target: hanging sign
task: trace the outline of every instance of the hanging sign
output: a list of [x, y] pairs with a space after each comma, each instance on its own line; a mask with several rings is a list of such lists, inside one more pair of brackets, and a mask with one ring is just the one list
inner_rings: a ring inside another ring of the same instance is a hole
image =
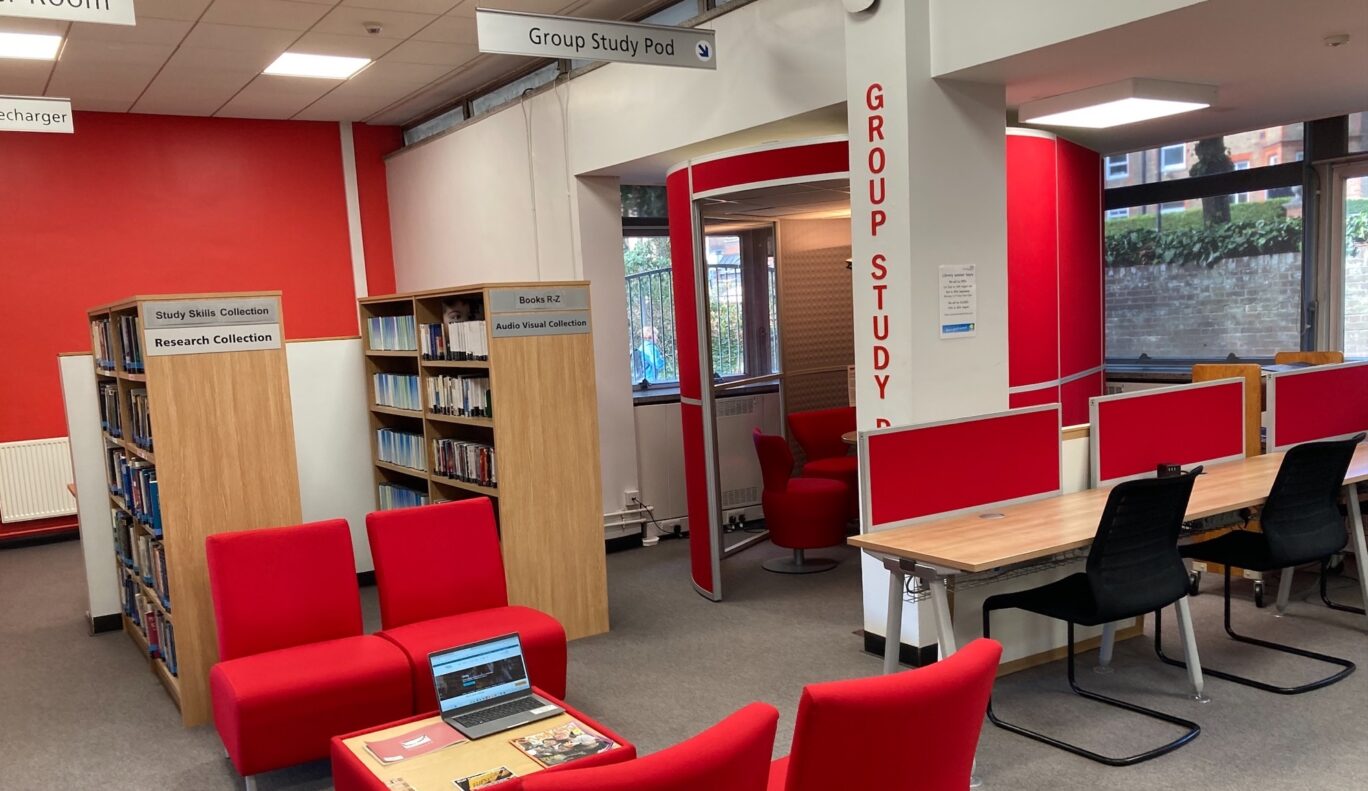
[[483, 9], [476, 9], [478, 47], [481, 52], [520, 55], [543, 58], [606, 61], [707, 69], [716, 69], [716, 51], [715, 32], [710, 30], [594, 20]]
[[135, 25], [134, 0], [0, 0], [0, 17], [6, 16], [123, 25]]
[[70, 134], [74, 132], [71, 104], [70, 100], [33, 97], [18, 97], [0, 96], [0, 131], [10, 131]]
[[238, 298], [151, 301], [143, 304], [144, 350], [147, 356], [179, 355], [274, 349], [281, 348], [281, 328], [279, 316], [279, 300], [275, 297], [244, 297]]
[[976, 285], [975, 265], [943, 265], [939, 267], [939, 338], [965, 338], [974, 336], [977, 322]]
[[530, 287], [490, 289], [489, 313], [583, 310], [590, 309], [588, 287], [581, 286], [536, 288]]

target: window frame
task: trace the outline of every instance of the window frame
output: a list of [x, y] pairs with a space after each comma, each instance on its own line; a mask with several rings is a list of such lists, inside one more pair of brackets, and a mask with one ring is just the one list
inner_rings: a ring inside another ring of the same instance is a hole
[[[1130, 154], [1123, 154], [1121, 155], [1109, 155], [1105, 157], [1104, 164], [1105, 179], [1109, 181], [1128, 178], [1130, 175]], [[1113, 172], [1113, 160], [1120, 159], [1120, 172]]]
[[[1187, 148], [1186, 143], [1182, 143], [1159, 147], [1159, 162], [1161, 173], [1169, 173], [1186, 169], [1187, 167]], [[1166, 162], [1167, 154], [1176, 149], [1179, 155], [1179, 159], [1177, 163], [1173, 164]]]

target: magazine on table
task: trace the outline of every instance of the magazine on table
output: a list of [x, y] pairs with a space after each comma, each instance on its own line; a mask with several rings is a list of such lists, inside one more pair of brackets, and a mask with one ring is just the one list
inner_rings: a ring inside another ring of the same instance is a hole
[[453, 781], [456, 787], [464, 791], [478, 791], [501, 783], [514, 777], [513, 772], [506, 767], [501, 766], [495, 769], [491, 769], [463, 778]]
[[543, 766], [552, 767], [612, 749], [618, 746], [615, 742], [596, 732], [579, 722], [572, 721], [550, 729], [511, 740], [512, 745]]

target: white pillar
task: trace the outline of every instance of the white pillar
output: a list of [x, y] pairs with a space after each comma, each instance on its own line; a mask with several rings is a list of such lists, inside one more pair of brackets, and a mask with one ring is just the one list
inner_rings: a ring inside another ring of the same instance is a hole
[[[1005, 93], [1002, 86], [931, 80], [929, 0], [883, 1], [846, 17], [846, 37], [858, 422], [860, 428], [917, 423], [1004, 410], [1008, 406], [1006, 295], [1005, 170]], [[940, 338], [938, 288], [941, 265], [976, 266], [977, 318], [972, 337]], [[887, 571], [867, 558], [863, 564], [865, 630], [882, 636], [886, 611]], [[925, 604], [904, 609], [903, 642], [921, 648], [935, 641], [934, 621]]]

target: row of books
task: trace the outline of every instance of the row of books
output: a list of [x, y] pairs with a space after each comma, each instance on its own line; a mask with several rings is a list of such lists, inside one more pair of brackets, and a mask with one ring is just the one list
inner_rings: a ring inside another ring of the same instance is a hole
[[427, 505], [431, 502], [426, 492], [420, 491], [399, 485], [387, 483], [380, 483], [378, 489], [379, 510], [386, 510]]
[[492, 417], [492, 401], [489, 377], [439, 376], [428, 377], [428, 392], [429, 406], [433, 413], [445, 415], [471, 417]]
[[98, 368], [108, 371], [114, 370], [115, 366], [110, 324], [110, 320], [106, 318], [91, 321], [92, 351]]
[[412, 351], [417, 349], [417, 336], [414, 316], [385, 316], [368, 319], [368, 327], [369, 349], [379, 351]]
[[467, 360], [488, 360], [488, 340], [485, 320], [463, 320], [442, 324], [423, 324], [419, 333], [419, 350], [423, 359], [430, 360], [462, 361]]
[[494, 447], [485, 444], [449, 439], [437, 439], [433, 441], [434, 470], [436, 474], [474, 484], [491, 487], [497, 486], [497, 479]]
[[133, 315], [121, 315], [119, 319], [120, 338], [123, 351], [124, 370], [128, 372], [139, 373], [145, 370], [142, 345], [142, 340], [137, 317]]
[[398, 431], [386, 428], [377, 429], [377, 446], [379, 459], [385, 462], [423, 471], [427, 471], [424, 437], [420, 434]]
[[102, 429], [112, 437], [122, 437], [121, 413], [119, 407], [118, 384], [114, 382], [99, 385], [99, 404], [101, 425]]
[[146, 388], [130, 389], [130, 410], [132, 438], [136, 445], [148, 450], [153, 450], [153, 443], [150, 413], [150, 403]]
[[121, 448], [108, 448], [107, 453], [107, 470], [111, 492], [122, 497], [126, 506], [136, 519], [151, 528], [155, 537], [160, 538], [163, 533], [156, 470], [152, 464], [129, 454]]
[[123, 565], [131, 568], [134, 564], [135, 550], [139, 529], [137, 523], [132, 516], [121, 509], [111, 507], [111, 521], [114, 537], [114, 546], [116, 555]]
[[116, 552], [121, 562], [155, 592], [164, 608], [170, 610], [171, 606], [168, 580], [165, 561], [165, 551], [162, 542], [156, 540], [140, 529], [132, 518], [115, 507], [111, 512]]
[[423, 410], [420, 395], [419, 377], [415, 375], [407, 375], [376, 373], [373, 377], [375, 403], [382, 406], [418, 411]]

